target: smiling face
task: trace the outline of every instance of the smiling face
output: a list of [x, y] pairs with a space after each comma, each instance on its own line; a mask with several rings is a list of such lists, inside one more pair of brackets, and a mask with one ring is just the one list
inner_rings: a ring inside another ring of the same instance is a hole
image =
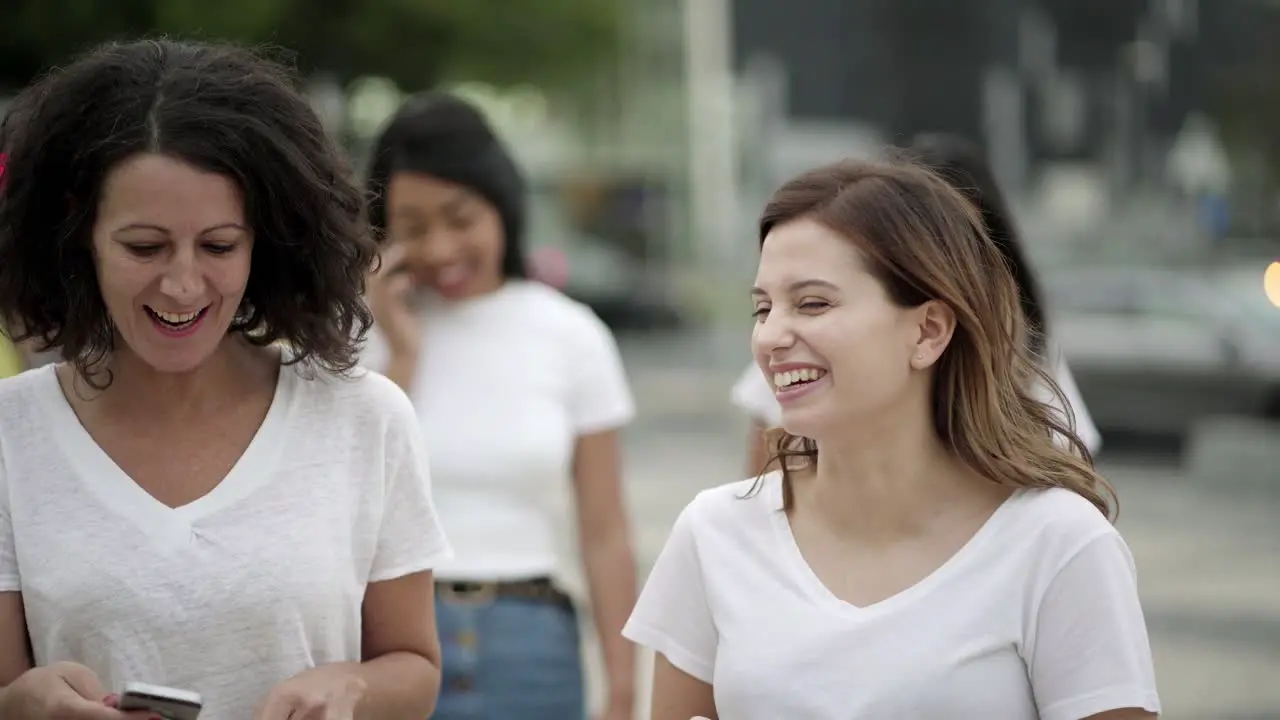
[[502, 283], [502, 265], [506, 244], [502, 220], [496, 208], [482, 197], [464, 186], [419, 173], [402, 172], [394, 174], [387, 185], [387, 230], [391, 241], [403, 244], [405, 251], [405, 264], [420, 286], [429, 287], [444, 297], [458, 299], [477, 296], [497, 289]]
[[814, 221], [802, 218], [772, 228], [764, 242], [753, 295], [757, 321], [752, 334], [753, 355], [766, 376], [772, 380], [782, 411], [783, 427], [791, 434], [818, 439], [836, 425], [885, 413], [920, 391], [920, 373], [941, 351], [930, 338], [932, 302], [915, 308], [895, 305], [850, 240]]
[[240, 305], [249, 279], [253, 237], [247, 225], [240, 191], [232, 180], [163, 155], [141, 154], [119, 164], [106, 176], [93, 229], [93, 246], [97, 275], [104, 303], [117, 334], [117, 349], [131, 351], [149, 366], [163, 373], [185, 373], [197, 369], [213, 354], [224, 339]]

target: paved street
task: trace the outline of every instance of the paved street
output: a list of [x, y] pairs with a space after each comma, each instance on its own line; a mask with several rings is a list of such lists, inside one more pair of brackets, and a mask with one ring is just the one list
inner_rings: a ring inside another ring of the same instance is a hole
[[[1190, 482], [1171, 459], [1113, 459], [1103, 466], [1121, 496], [1120, 526], [1134, 552], [1155, 652], [1161, 692], [1168, 720], [1280, 720], [1280, 523], [1275, 522], [1280, 506], [1247, 489]], [[624, 347], [642, 415], [627, 437], [629, 497], [642, 569], [651, 564], [679, 510], [698, 490], [740, 478], [746, 424], [726, 408], [728, 388], [741, 361], [733, 359], [732, 343], [710, 340], [690, 346]]]

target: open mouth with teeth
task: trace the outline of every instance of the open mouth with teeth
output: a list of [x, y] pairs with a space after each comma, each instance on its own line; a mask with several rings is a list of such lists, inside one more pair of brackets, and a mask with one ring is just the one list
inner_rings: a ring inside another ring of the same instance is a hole
[[208, 306], [196, 312], [182, 313], [174, 313], [159, 311], [149, 307], [145, 307], [146, 312], [157, 324], [166, 329], [174, 331], [181, 331], [192, 327], [200, 321], [208, 310]]
[[776, 389], [781, 390], [794, 389], [818, 380], [826, 375], [826, 371], [818, 368], [804, 368], [802, 369], [773, 373], [773, 382]]

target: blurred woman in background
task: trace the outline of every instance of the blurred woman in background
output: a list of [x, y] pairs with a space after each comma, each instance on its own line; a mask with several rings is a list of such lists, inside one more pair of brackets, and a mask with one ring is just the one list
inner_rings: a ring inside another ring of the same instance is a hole
[[363, 362], [384, 371], [410, 393], [431, 452], [430, 464], [439, 510], [458, 555], [437, 571], [437, 610], [446, 666], [438, 719], [567, 720], [584, 717], [584, 687], [576, 609], [558, 579], [557, 520], [550, 499], [571, 485], [575, 493], [580, 545], [609, 682], [607, 719], [631, 718], [634, 692], [634, 647], [619, 634], [634, 601], [636, 575], [622, 493], [619, 431], [633, 418], [633, 401], [615, 341], [607, 327], [587, 308], [543, 284], [526, 279], [524, 246], [526, 187], [516, 165], [479, 111], [458, 97], [431, 92], [409, 99], [376, 141], [369, 180], [372, 222], [387, 242], [386, 262], [368, 289], [377, 324]]
[[[1007, 202], [981, 149], [954, 134], [931, 134], [916, 136], [908, 151], [962, 192], [979, 210], [988, 233], [995, 242], [1018, 284], [1020, 305], [1027, 320], [1026, 345], [1061, 389], [1065, 404], [1057, 405], [1092, 454], [1101, 448], [1101, 435], [1092, 420], [1062, 353], [1051, 341], [1042, 294], [1033, 269], [1026, 256], [1025, 246]], [[778, 427], [780, 412], [775, 396], [775, 389], [754, 364], [747, 368], [732, 390], [732, 401], [752, 420], [746, 472], [753, 476], [762, 472], [772, 455], [767, 439], [769, 429]], [[1055, 395], [1040, 388], [1041, 398], [1057, 403]]]

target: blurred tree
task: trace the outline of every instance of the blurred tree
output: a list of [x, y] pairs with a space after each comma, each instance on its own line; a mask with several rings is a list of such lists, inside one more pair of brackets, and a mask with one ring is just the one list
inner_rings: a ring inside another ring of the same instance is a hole
[[536, 82], [556, 85], [571, 82], [616, 56], [622, 0], [539, 0], [535, 3], [517, 3], [507, 0], [175, 0], [6, 0], [0, 31], [0, 87], [21, 87], [46, 68], [66, 62], [73, 54], [102, 41], [164, 34], [186, 38], [224, 39], [246, 43], [273, 43], [296, 53], [296, 62], [305, 71], [323, 71], [343, 81], [365, 74], [387, 75], [409, 91], [426, 87], [445, 79], [472, 79], [499, 83]]

